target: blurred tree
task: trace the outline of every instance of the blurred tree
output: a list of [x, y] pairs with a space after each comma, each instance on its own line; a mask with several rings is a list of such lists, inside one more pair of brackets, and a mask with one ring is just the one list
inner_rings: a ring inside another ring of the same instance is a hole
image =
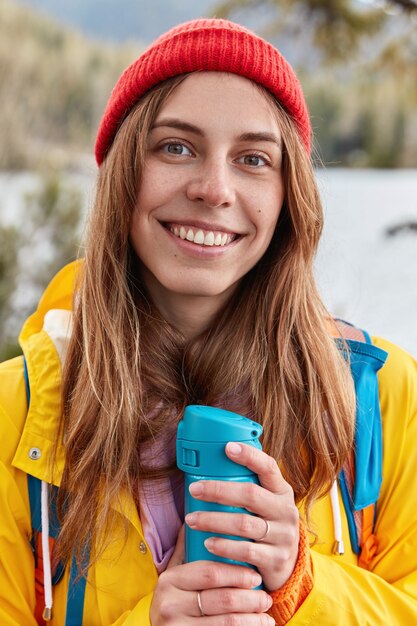
[[269, 36], [285, 31], [286, 35], [290, 33], [305, 38], [308, 34], [316, 46], [323, 51], [325, 60], [335, 61], [340, 60], [346, 61], [346, 56], [350, 57], [357, 48], [364, 37], [379, 33], [385, 24], [391, 11], [396, 9], [409, 16], [415, 17], [417, 13], [417, 0], [370, 0], [360, 3], [354, 0], [226, 0], [217, 5], [214, 10], [215, 14], [220, 17], [231, 17], [237, 12], [265, 9], [268, 15], [267, 33]]
[[28, 220], [25, 225], [26, 241], [22, 247], [23, 250], [37, 248], [41, 251], [43, 257], [42, 272], [39, 267], [29, 269], [30, 284], [38, 286], [42, 291], [53, 275], [62, 267], [76, 257], [79, 245], [80, 235], [80, 226], [82, 214], [82, 197], [80, 191], [64, 181], [64, 177], [56, 175], [49, 175], [43, 179], [40, 189], [35, 193], [28, 194], [26, 200], [26, 208]]
[[62, 176], [53, 175], [43, 178], [38, 191], [27, 196], [25, 208], [25, 220], [18, 232], [16, 228], [8, 227], [0, 228], [0, 362], [19, 353], [16, 337], [25, 318], [35, 309], [40, 295], [54, 274], [66, 264], [76, 257], [79, 244], [83, 205], [81, 192], [65, 182]]
[[0, 227], [0, 360], [14, 356], [19, 352], [18, 348], [14, 342], [10, 339], [9, 328], [9, 321], [13, 313], [12, 296], [16, 289], [18, 272], [18, 264], [19, 234], [16, 228], [8, 226]]
[[86, 153], [91, 154], [92, 142], [98, 119], [116, 79], [138, 51], [138, 46], [127, 45], [116, 48], [90, 41], [78, 33], [64, 27], [13, 0], [0, 0], [0, 101], [1, 105], [0, 128], [0, 168], [9, 170], [36, 169], [43, 166], [56, 168], [79, 167], [80, 154]]
[[388, 0], [391, 5], [399, 7], [405, 11], [409, 13], [411, 13], [415, 11], [417, 11], [417, 2], [414, 1], [416, 0]]

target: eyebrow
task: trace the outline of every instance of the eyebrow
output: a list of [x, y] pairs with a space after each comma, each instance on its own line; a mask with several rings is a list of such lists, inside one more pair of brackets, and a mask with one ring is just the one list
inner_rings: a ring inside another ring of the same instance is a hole
[[154, 123], [151, 130], [161, 127], [168, 127], [186, 131], [190, 132], [199, 136], [203, 137], [204, 135], [203, 131], [198, 127], [194, 125], [179, 119], [175, 118], [162, 118], [162, 119]]
[[[200, 137], [205, 137], [204, 132], [198, 127], [190, 123], [177, 118], [163, 118], [153, 124], [151, 130], [162, 127], [168, 127], [192, 133]], [[282, 146], [281, 138], [275, 134], [270, 132], [245, 132], [238, 137], [238, 141], [249, 142], [270, 142], [276, 144], [280, 150]]]
[[263, 142], [261, 141], [275, 143], [280, 149], [282, 145], [281, 138], [273, 133], [267, 132], [247, 132], [240, 135], [239, 140], [244, 141], [250, 141], [259, 142], [257, 141]]

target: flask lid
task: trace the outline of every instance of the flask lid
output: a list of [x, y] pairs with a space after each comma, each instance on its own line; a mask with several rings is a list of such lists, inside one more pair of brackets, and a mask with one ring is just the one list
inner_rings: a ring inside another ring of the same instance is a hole
[[197, 405], [190, 405], [186, 407], [183, 420], [179, 423], [178, 436], [182, 440], [197, 442], [222, 442], [226, 443], [232, 441], [250, 442], [259, 438], [263, 430], [261, 425], [239, 414], [229, 411], [211, 406]]

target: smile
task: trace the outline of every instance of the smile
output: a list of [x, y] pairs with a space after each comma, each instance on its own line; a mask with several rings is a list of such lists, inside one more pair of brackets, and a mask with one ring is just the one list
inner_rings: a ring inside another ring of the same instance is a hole
[[177, 224], [179, 225], [166, 225], [172, 234], [181, 239], [186, 240], [195, 244], [206, 246], [226, 246], [236, 239], [240, 235], [217, 231], [205, 230], [198, 228]]

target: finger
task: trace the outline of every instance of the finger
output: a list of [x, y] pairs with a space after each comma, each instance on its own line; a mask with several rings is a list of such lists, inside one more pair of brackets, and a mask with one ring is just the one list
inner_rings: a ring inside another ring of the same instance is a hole
[[185, 526], [183, 525], [180, 530], [178, 536], [176, 545], [173, 553], [168, 563], [167, 568], [168, 569], [184, 563], [185, 553], [185, 549], [184, 534]]
[[217, 537], [211, 537], [205, 541], [204, 545], [210, 553], [229, 559], [250, 564], [261, 570], [267, 571], [275, 566], [281, 561], [285, 562], [290, 556], [290, 550], [284, 546], [277, 548], [266, 544], [260, 543], [234, 540]]
[[291, 486], [285, 480], [274, 458], [255, 447], [245, 444], [233, 442], [229, 442], [226, 446], [226, 453], [229, 458], [237, 463], [245, 466], [254, 472], [258, 476], [260, 484], [266, 489], [280, 495], [293, 493]]
[[165, 579], [169, 579], [171, 584], [175, 587], [187, 591], [198, 591], [223, 587], [234, 587], [246, 589], [252, 589], [260, 585], [262, 581], [261, 577], [258, 573], [247, 567], [231, 564], [212, 561], [196, 561], [171, 568], [164, 573]]
[[211, 537], [204, 542], [205, 546], [210, 553], [219, 557], [232, 560], [236, 562], [247, 563], [255, 567], [262, 576], [264, 589], [271, 590], [280, 588], [290, 577], [294, 569], [297, 560], [298, 550], [298, 538], [294, 541], [290, 543], [282, 543], [274, 546], [267, 544], [255, 542], [250, 542], [242, 540], [232, 540], [219, 537]]
[[[262, 590], [247, 590], [228, 588], [200, 591], [200, 603], [204, 616], [220, 615], [234, 613], [261, 613], [268, 610], [272, 605], [272, 598], [268, 593]], [[191, 615], [200, 617], [201, 615], [197, 599], [193, 594], [187, 593], [191, 598], [193, 612], [188, 613]]]
[[[265, 519], [254, 515], [235, 513], [203, 512], [194, 512], [185, 516], [185, 521], [190, 528], [201, 531], [222, 534], [232, 535], [254, 540], [259, 540], [265, 536], [265, 532], [268, 530]], [[268, 537], [271, 537], [272, 523], [271, 528], [268, 533]]]
[[194, 499], [241, 508], [242, 507], [251, 512], [259, 516], [271, 519], [271, 516], [278, 513], [277, 495], [256, 484], [247, 482], [218, 481], [210, 480], [209, 481], [202, 480], [194, 482], [190, 485], [189, 490]]

